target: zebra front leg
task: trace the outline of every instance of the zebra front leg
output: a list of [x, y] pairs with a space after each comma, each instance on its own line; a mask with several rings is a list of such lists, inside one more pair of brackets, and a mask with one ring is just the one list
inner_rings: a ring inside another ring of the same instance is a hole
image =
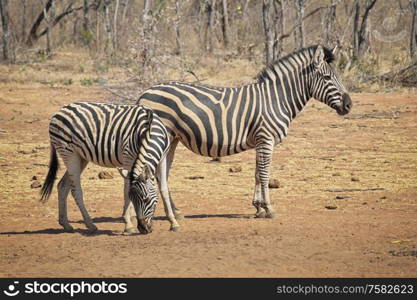
[[262, 208], [261, 204], [262, 200], [261, 185], [259, 177], [258, 165], [258, 161], [256, 164], [255, 177], [255, 189], [252, 203], [253, 205], [256, 209], [255, 217], [258, 218], [265, 218], [266, 214], [265, 210]]
[[[259, 180], [258, 191], [256, 187], [255, 190], [255, 196], [259, 197], [260, 193], [261, 202], [257, 202], [258, 213], [263, 214], [258, 208], [259, 206], [265, 210], [265, 218], [273, 218], [277, 215], [270, 202], [269, 191], [269, 171], [272, 160], [272, 157], [274, 142], [269, 140], [257, 144], [256, 149], [256, 176]], [[258, 197], [255, 201], [259, 201]], [[256, 193], [259, 193], [258, 196]]]
[[132, 220], [136, 214], [135, 214], [134, 210], [133, 205], [130, 200], [128, 195], [129, 191], [129, 179], [126, 177], [124, 180], [124, 201], [123, 216], [125, 223], [124, 235], [125, 234], [131, 234], [135, 232], [136, 232], [134, 225], [132, 224]]
[[164, 209], [167, 217], [171, 224], [170, 230], [175, 232], [178, 231], [180, 227], [175, 217], [175, 216], [171, 202], [169, 190], [167, 182], [167, 157], [161, 160], [158, 166], [156, 173], [157, 180], [158, 182], [159, 188], [164, 205]]
[[67, 198], [71, 187], [70, 184], [70, 179], [68, 173], [69, 172], [66, 172], [58, 184], [58, 192], [59, 220], [59, 224], [63, 227], [66, 232], [74, 232], [73, 228], [69, 223], [67, 215]]

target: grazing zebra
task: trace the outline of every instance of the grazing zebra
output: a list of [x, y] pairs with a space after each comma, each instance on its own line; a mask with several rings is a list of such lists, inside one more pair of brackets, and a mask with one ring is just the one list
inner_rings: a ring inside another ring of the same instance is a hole
[[[216, 87], [191, 83], [171, 82], [154, 86], [144, 92], [138, 99], [138, 103], [152, 108], [162, 120], [173, 139], [167, 155], [166, 169], [162, 173], [168, 177], [175, 150], [179, 140], [191, 151], [204, 156], [220, 157], [238, 153], [252, 148], [256, 149], [255, 189], [252, 203], [257, 210], [256, 217], [274, 217], [275, 213], [270, 203], [268, 187], [270, 166], [274, 146], [281, 142], [287, 134], [290, 123], [306, 105], [310, 98], [315, 98], [336, 110], [339, 115], [347, 114], [352, 106], [351, 100], [331, 63], [334, 59], [333, 51], [318, 45], [302, 49], [278, 60], [263, 69], [259, 74], [255, 83], [237, 87]], [[163, 198], [170, 197], [167, 185], [163, 185], [161, 193]], [[176, 208], [171, 198], [171, 204], [175, 212]], [[167, 183], [167, 178], [162, 181]]]
[[[49, 127], [51, 154], [49, 169], [45, 182], [41, 191], [41, 201], [46, 201], [51, 194], [58, 167], [57, 151], [62, 159], [67, 169], [58, 186], [59, 212], [59, 222], [67, 232], [74, 231], [67, 219], [67, 205], [66, 200], [70, 190], [81, 212], [89, 233], [97, 230], [84, 205], [80, 179], [80, 175], [90, 161], [104, 167], [119, 168], [120, 173], [124, 176], [124, 204], [123, 215], [125, 222], [125, 232], [133, 233], [133, 226], [131, 221], [130, 202], [134, 206], [138, 223], [138, 230], [142, 233], [152, 232], [152, 219], [157, 201], [157, 191], [152, 180], [161, 160], [163, 161], [170, 144], [170, 140], [165, 127], [157, 115], [150, 109], [142, 106], [132, 105], [121, 105], [87, 102], [78, 102], [65, 106], [52, 117]], [[178, 226], [169, 203], [164, 205], [171, 224], [171, 229], [175, 230]]]

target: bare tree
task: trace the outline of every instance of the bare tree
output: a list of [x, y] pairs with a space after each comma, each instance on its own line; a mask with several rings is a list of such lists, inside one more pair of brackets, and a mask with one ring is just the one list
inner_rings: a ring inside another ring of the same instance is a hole
[[[67, 7], [59, 14], [51, 20], [51, 26], [47, 26], [42, 32], [38, 34], [37, 32], [39, 28], [46, 16], [46, 15], [52, 6], [53, 0], [48, 0], [32, 26], [26, 41], [27, 46], [31, 47], [39, 38], [46, 34], [57, 24], [66, 16], [78, 11], [84, 8], [83, 6], [75, 8], [72, 7], [75, 1], [73, 0], [69, 3]], [[94, 5], [93, 3], [90, 7]]]
[[27, 6], [26, 4], [26, 0], [21, 0], [22, 11], [21, 32], [21, 36], [19, 40], [20, 42], [24, 40], [26, 35], [26, 10]]
[[3, 36], [2, 34], [3, 50], [3, 59], [7, 61], [8, 60], [11, 62], [15, 62], [14, 44], [11, 38], [10, 26], [10, 22], [8, 0], [3, 0], [1, 1], [0, 2], [0, 15], [2, 24]]
[[283, 48], [283, 40], [279, 38], [284, 34], [285, 30], [285, 20], [284, 13], [286, 0], [276, 0], [274, 1], [275, 23], [275, 31], [273, 57], [274, 60], [278, 59], [282, 54], [284, 49]]
[[52, 20], [54, 19], [55, 15], [55, 11], [54, 2], [52, 2], [48, 13], [46, 10], [44, 6], [44, 13], [43, 11], [44, 17], [47, 23], [46, 42], [46, 53], [49, 54], [52, 52], [52, 39], [50, 34], [52, 27]]
[[412, 14], [411, 28], [410, 33], [411, 31], [410, 40], [410, 55], [411, 59], [415, 59], [416, 58], [416, 54], [417, 34], [417, 0], [410, 0], [410, 6]]
[[283, 36], [285, 28], [284, 15], [284, 0], [264, 0], [262, 9], [263, 13], [263, 21], [265, 34], [266, 38], [265, 43], [265, 49], [266, 63], [268, 64], [280, 57], [283, 51]]
[[355, 59], [361, 59], [361, 58], [365, 52], [369, 47], [369, 33], [367, 23], [368, 18], [371, 10], [374, 6], [377, 0], [366, 0], [365, 5], [365, 9], [362, 18], [360, 14], [361, 8], [361, 0], [355, 0], [354, 7], [354, 12], [353, 35], [353, 55]]
[[206, 0], [206, 7], [205, 7], [207, 15], [208, 21], [207, 19], [206, 36], [206, 50], [210, 53], [214, 52], [213, 51], [213, 38], [214, 34], [215, 16], [215, 10], [216, 0]]
[[228, 1], [226, 0], [222, 0], [223, 15], [222, 16], [222, 25], [223, 37], [224, 45], [226, 48], [228, 47], [230, 42], [229, 31], [229, 25], [228, 6]]
[[266, 63], [268, 64], [272, 62], [273, 60], [274, 53], [273, 49], [274, 41], [274, 34], [272, 20], [272, 1], [274, 0], [263, 0], [263, 19], [264, 29], [266, 37], [265, 43], [265, 47]]
[[142, 29], [143, 39], [143, 40], [142, 63], [144, 67], [149, 65], [152, 55], [153, 46], [152, 43], [152, 26], [153, 28], [152, 21], [153, 23], [152, 18], [153, 18], [151, 10], [151, 0], [144, 0], [144, 4], [142, 17], [143, 31]]
[[174, 23], [175, 27], [176, 47], [175, 53], [178, 55], [181, 55], [182, 51], [182, 47], [180, 29], [180, 19], [181, 7], [180, 0], [176, 0], [175, 3], [175, 19]]
[[336, 26], [335, 28], [336, 20], [336, 10], [337, 0], [330, 0], [330, 5], [328, 9], [327, 8], [326, 13], [322, 21], [323, 33], [323, 40], [325, 45], [335, 44], [336, 40]]
[[295, 3], [296, 13], [297, 19], [296, 17], [297, 23], [295, 33], [294, 38], [295, 36], [295, 43], [296, 47], [300, 48], [304, 47], [305, 43], [304, 32], [304, 18], [306, 3], [307, 0], [296, 0]]

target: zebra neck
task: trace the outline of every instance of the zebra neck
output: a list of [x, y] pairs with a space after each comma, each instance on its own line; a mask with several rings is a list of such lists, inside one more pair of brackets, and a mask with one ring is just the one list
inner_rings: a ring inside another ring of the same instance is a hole
[[305, 72], [306, 68], [304, 67], [290, 69], [282, 65], [274, 65], [268, 73], [268, 77], [258, 83], [261, 93], [263, 107], [262, 110], [263, 121], [270, 127], [272, 132], [282, 138], [287, 135], [289, 125], [294, 118], [301, 112], [308, 102], [311, 97], [309, 90], [309, 81], [308, 72]]

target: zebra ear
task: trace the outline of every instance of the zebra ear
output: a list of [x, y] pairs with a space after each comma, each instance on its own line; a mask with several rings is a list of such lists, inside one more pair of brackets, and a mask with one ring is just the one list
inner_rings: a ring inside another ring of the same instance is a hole
[[323, 64], [325, 55], [324, 52], [324, 51], [321, 45], [318, 45], [316, 50], [314, 54], [313, 61], [315, 67], [318, 68]]

